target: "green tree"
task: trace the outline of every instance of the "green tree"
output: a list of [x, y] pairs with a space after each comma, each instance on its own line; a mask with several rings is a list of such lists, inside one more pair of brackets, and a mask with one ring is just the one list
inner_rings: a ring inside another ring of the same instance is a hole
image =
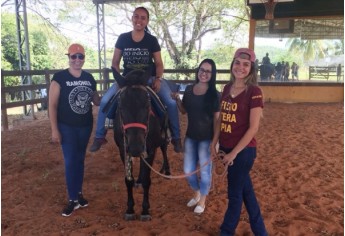
[[32, 49], [33, 53], [32, 60], [32, 68], [39, 70], [47, 69], [51, 68], [52, 63], [49, 57], [49, 52], [48, 41], [46, 36], [43, 32], [37, 31], [36, 31], [32, 33], [32, 36], [30, 41], [32, 41]]
[[287, 41], [287, 45], [292, 53], [297, 53], [302, 54], [305, 61], [316, 59], [324, 58], [330, 55], [335, 55], [341, 51], [339, 43], [339, 41], [329, 40], [303, 40], [299, 38], [291, 38]]
[[[235, 35], [240, 22], [247, 21], [246, 7], [244, 2], [224, 0], [217, 1], [217, 5], [211, 0], [197, 0], [193, 1], [152, 1], [147, 7], [150, 13], [150, 27], [154, 33], [162, 43], [166, 47], [172, 61], [174, 62], [175, 68], [192, 68], [196, 66], [200, 60], [203, 40], [206, 35], [225, 29]], [[129, 17], [128, 22], [132, 13], [134, 6], [129, 9], [127, 5], [121, 8], [126, 10]], [[230, 14], [235, 14], [235, 18]]]
[[15, 18], [14, 15], [8, 14], [4, 13], [6, 14], [1, 14], [1, 40], [2, 62], [2, 69], [14, 70], [18, 70], [19, 68], [18, 55], [18, 46], [16, 32]]

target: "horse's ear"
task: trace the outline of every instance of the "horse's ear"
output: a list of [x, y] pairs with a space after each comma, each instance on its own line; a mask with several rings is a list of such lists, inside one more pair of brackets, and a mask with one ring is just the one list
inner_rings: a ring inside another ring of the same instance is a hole
[[148, 78], [146, 78], [146, 71], [142, 70], [133, 70], [126, 74], [125, 81], [125, 85], [128, 86], [137, 85], [141, 85], [146, 86], [147, 84]]
[[115, 80], [118, 84], [120, 88], [124, 86], [125, 86], [125, 78], [113, 67], [111, 67], [113, 74], [113, 76]]

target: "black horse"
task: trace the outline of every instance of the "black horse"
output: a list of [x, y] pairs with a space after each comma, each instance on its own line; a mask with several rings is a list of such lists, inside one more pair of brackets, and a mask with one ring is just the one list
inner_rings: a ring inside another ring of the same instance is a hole
[[260, 70], [260, 75], [261, 81], [263, 81], [270, 80], [275, 71], [274, 64], [263, 64], [259, 66]]
[[[164, 163], [161, 171], [168, 165], [167, 158], [167, 147], [168, 143], [165, 136], [162, 119], [153, 114], [151, 107], [151, 96], [146, 85], [150, 75], [142, 70], [135, 70], [127, 74], [126, 78], [121, 81], [123, 86], [118, 96], [118, 106], [116, 112], [114, 126], [114, 138], [116, 143], [119, 148], [121, 159], [125, 166], [125, 181], [128, 193], [127, 208], [125, 215], [126, 220], [135, 220], [133, 189], [135, 182], [132, 172], [132, 158], [136, 157], [140, 158], [140, 169], [138, 179], [143, 188], [143, 193], [142, 212], [140, 218], [143, 222], [152, 219], [149, 210], [150, 206], [149, 201], [149, 191], [151, 183], [151, 178], [150, 176], [151, 170], [147, 164], [142, 159], [152, 166], [157, 148], [160, 147], [163, 154]], [[114, 75], [115, 77], [120, 75]]]

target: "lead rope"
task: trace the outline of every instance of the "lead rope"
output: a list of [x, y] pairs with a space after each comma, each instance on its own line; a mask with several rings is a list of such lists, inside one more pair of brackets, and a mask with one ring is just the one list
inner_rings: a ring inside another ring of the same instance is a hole
[[[201, 171], [201, 169], [208, 165], [211, 161], [211, 159], [210, 159], [199, 168], [196, 170], [187, 174], [177, 175], [176, 176], [168, 175], [163, 174], [153, 168], [145, 159], [145, 154], [142, 154], [141, 157], [144, 162], [152, 171], [160, 176], [170, 179], [178, 179], [185, 178], [197, 173], [197, 172]], [[221, 151], [217, 154], [217, 158], [213, 160], [216, 164], [216, 172], [215, 170], [216, 175], [224, 177], [227, 171], [227, 166], [224, 166], [222, 163], [222, 158], [224, 157], [225, 153], [222, 151]], [[221, 174], [218, 174], [217, 167], [221, 166], [220, 165], [219, 163], [221, 163], [224, 170]]]
[[[223, 181], [227, 173], [228, 167], [228, 165], [224, 165], [223, 163], [223, 159], [226, 154], [224, 151], [220, 150], [218, 153], [216, 158], [214, 162], [215, 162], [215, 166], [214, 171], [216, 175], [222, 178]], [[229, 166], [233, 165], [233, 163], [232, 161], [229, 165]]]

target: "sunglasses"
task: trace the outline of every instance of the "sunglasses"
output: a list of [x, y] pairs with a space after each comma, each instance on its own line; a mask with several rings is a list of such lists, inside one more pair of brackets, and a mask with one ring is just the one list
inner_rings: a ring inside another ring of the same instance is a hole
[[72, 60], [76, 60], [78, 58], [80, 60], [84, 60], [85, 56], [81, 54], [73, 54], [75, 55], [70, 55], [70, 57]]

